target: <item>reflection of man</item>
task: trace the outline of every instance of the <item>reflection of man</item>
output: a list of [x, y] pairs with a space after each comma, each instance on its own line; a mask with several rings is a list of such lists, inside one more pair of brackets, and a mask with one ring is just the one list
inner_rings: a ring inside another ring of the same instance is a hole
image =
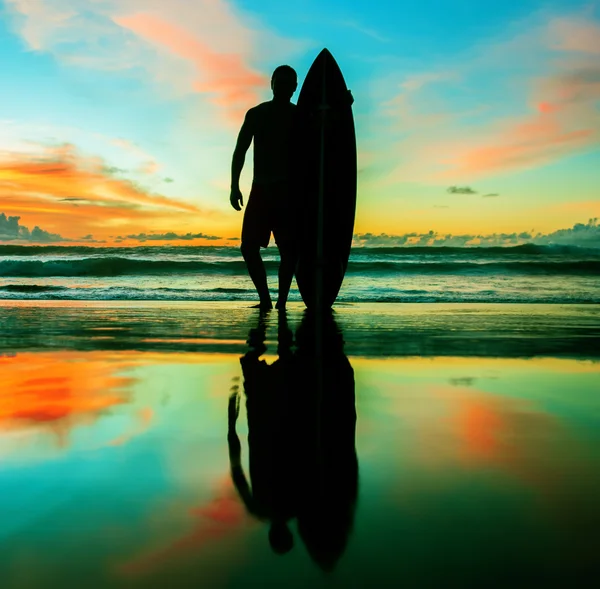
[[[251, 489], [241, 466], [241, 447], [235, 429], [238, 412], [238, 393], [230, 397], [228, 438], [232, 479], [249, 512], [258, 518], [271, 522], [269, 537], [274, 552], [283, 553], [292, 549], [293, 538], [288, 526], [289, 519], [297, 518], [298, 533], [313, 561], [325, 571], [331, 571], [344, 553], [353, 523], [358, 487], [358, 465], [355, 447], [355, 431], [356, 419], [353, 369], [343, 350], [343, 338], [331, 313], [325, 315], [320, 323], [307, 311], [296, 334], [297, 351], [292, 351], [293, 335], [288, 327], [286, 315], [283, 311], [279, 313], [277, 360], [270, 365], [258, 358], [265, 351], [266, 315], [261, 314], [258, 328], [251, 330], [249, 339], [250, 349], [241, 360], [247, 404], [249, 453]], [[314, 348], [316, 329], [320, 329], [324, 345], [320, 363]]]
[[283, 65], [274, 70], [271, 82], [273, 100], [256, 105], [248, 111], [238, 137], [232, 161], [232, 176], [230, 201], [235, 210], [240, 210], [244, 200], [239, 187], [239, 180], [246, 153], [254, 137], [254, 174], [251, 192], [244, 216], [241, 241], [241, 251], [251, 277], [261, 300], [257, 306], [264, 310], [273, 308], [268, 288], [265, 269], [260, 253], [260, 247], [267, 248], [272, 231], [280, 253], [278, 308], [285, 307], [294, 272], [296, 259], [292, 206], [289, 187], [289, 163], [292, 136], [296, 107], [290, 100], [297, 87], [297, 74], [291, 66]]
[[[292, 445], [294, 440], [290, 419], [289, 389], [285, 380], [290, 373], [281, 365], [281, 361], [290, 361], [290, 356], [279, 347], [280, 359], [271, 365], [258, 358], [266, 348], [264, 344], [266, 325], [262, 316], [258, 328], [250, 333], [249, 341], [251, 348], [240, 360], [243, 370], [248, 426], [248, 439], [251, 488], [245, 476], [241, 463], [241, 447], [235, 428], [239, 410], [237, 394], [232, 395], [229, 402], [229, 418], [228, 439], [232, 479], [249, 513], [261, 520], [270, 522], [269, 538], [272, 549], [279, 554], [287, 553], [293, 546], [293, 536], [287, 525], [288, 520], [295, 516], [295, 485], [292, 477], [293, 459]], [[285, 322], [285, 313], [281, 312], [281, 319]]]

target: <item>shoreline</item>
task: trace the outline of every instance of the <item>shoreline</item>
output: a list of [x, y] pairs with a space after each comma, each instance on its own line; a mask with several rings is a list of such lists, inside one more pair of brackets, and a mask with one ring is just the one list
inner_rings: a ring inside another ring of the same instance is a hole
[[[102, 300], [94, 299], [28, 299], [0, 299], [0, 307], [95, 307], [99, 308], [110, 307], [176, 307], [180, 308], [193, 307], [246, 309], [259, 302], [255, 300], [177, 300], [115, 299]], [[600, 303], [589, 302], [581, 303], [567, 303], [559, 302], [543, 303], [509, 302], [414, 302], [364, 301], [366, 302], [336, 302], [333, 307], [334, 311], [352, 307], [369, 308], [380, 308], [384, 306], [409, 308], [450, 308], [455, 309], [459, 307], [486, 308], [497, 306], [506, 307], [538, 307], [542, 308], [569, 307], [596, 307], [600, 310]], [[301, 301], [288, 301], [287, 306], [290, 311], [305, 310], [305, 304]]]
[[[343, 335], [346, 355], [350, 357], [449, 356], [488, 357], [531, 357], [538, 356], [598, 359], [600, 355], [600, 305], [586, 304], [444, 303], [356, 303], [345, 305], [334, 305], [334, 318]], [[260, 312], [249, 307], [255, 302], [223, 301], [208, 302], [168, 301], [0, 301], [0, 352], [48, 350], [77, 350], [82, 351], [119, 350], [245, 354], [249, 332], [257, 328]], [[288, 327], [293, 333], [301, 323], [305, 308], [304, 303], [291, 302], [286, 312]], [[274, 309], [266, 315], [266, 345], [276, 345], [279, 312]]]

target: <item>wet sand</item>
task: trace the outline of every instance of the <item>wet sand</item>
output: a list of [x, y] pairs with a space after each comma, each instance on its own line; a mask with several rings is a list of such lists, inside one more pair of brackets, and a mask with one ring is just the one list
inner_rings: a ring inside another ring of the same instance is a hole
[[[322, 571], [316, 547], [304, 538], [293, 521], [294, 548], [282, 557], [269, 548], [268, 525], [248, 514], [231, 479], [227, 436], [229, 395], [238, 389], [243, 399], [246, 381], [239, 358], [251, 350], [262, 328], [266, 347], [258, 359], [272, 366], [277, 359], [277, 338], [282, 332], [275, 310], [262, 325], [256, 310], [228, 303], [21, 303], [0, 304], [0, 567], [3, 587], [246, 587], [267, 586], [550, 587], [581, 586], [597, 568], [597, 530], [600, 523], [600, 469], [596, 466], [600, 447], [600, 310], [594, 306], [464, 305], [358, 305], [338, 307], [335, 317], [346, 343], [344, 350], [353, 371], [353, 397], [356, 409], [355, 442], [358, 461], [358, 497], [343, 532], [343, 545], [329, 574]], [[242, 400], [238, 426], [244, 472], [248, 473], [248, 425]], [[288, 328], [297, 336], [303, 307], [291, 305]], [[342, 524], [323, 516], [323, 530]]]
[[[361, 303], [334, 306], [336, 321], [343, 331], [346, 355], [363, 357], [428, 356], [475, 356], [518, 357], [541, 356], [568, 357], [600, 357], [600, 305], [509, 304]], [[258, 313], [249, 302], [73, 301], [0, 301], [0, 350], [46, 350], [50, 349], [218, 352], [239, 354], [245, 351], [248, 332]], [[301, 321], [305, 307], [300, 303], [290, 303], [288, 311], [290, 325], [294, 330]], [[267, 344], [276, 341], [275, 318], [266, 333]]]

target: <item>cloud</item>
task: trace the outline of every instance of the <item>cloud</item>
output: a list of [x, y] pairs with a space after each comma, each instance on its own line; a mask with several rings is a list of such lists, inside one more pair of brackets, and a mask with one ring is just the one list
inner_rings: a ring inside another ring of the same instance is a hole
[[142, 233], [135, 235], [127, 235], [127, 238], [143, 242], [148, 241], [170, 241], [181, 240], [188, 241], [196, 239], [202, 239], [214, 241], [215, 240], [221, 240], [222, 237], [204, 234], [205, 233], [196, 233], [178, 234], [174, 232], [165, 232], [167, 233], [153, 234]]
[[[93, 130], [93, 125], [99, 121], [93, 119], [80, 121], [75, 115], [70, 124], [63, 124], [61, 120], [61, 112], [57, 113], [57, 120], [54, 121], [54, 114], [51, 109], [33, 113], [25, 119], [20, 120], [0, 119], [0, 159], [5, 159], [13, 153], [30, 154], [35, 157], [40, 152], [59, 148], [65, 145], [76, 145], [85, 152], [102, 154], [105, 158], [103, 162], [98, 158], [87, 158], [99, 165], [102, 164], [102, 175], [111, 176], [144, 177], [143, 170], [153, 165], [157, 170], [161, 165], [154, 156], [138, 146], [135, 142], [122, 138], [116, 138], [112, 135]], [[154, 147], [160, 146], [162, 142], [154, 141]], [[65, 111], [64, 104], [59, 111]], [[137, 111], [137, 101], [135, 105]]]
[[151, 160], [146, 162], [140, 167], [139, 171], [143, 174], [148, 175], [152, 175], [156, 173], [160, 168], [160, 164], [153, 160]]
[[455, 186], [451, 186], [447, 188], [447, 192], [453, 194], [477, 194], [477, 191], [468, 186], [460, 187]]
[[36, 239], [55, 240], [64, 235], [66, 240], [72, 240], [72, 229], [99, 235], [98, 239], [106, 238], [117, 227], [134, 232], [142, 223], [160, 231], [165, 224], [189, 222], [191, 213], [204, 219], [213, 218], [221, 214], [210, 209], [202, 209], [191, 203], [157, 194], [132, 181], [107, 173], [103, 158], [83, 156], [71, 143], [59, 146], [47, 147], [36, 153], [23, 154], [6, 152], [0, 155], [0, 197], [4, 211], [8, 214], [26, 215], [29, 222], [53, 226], [56, 231], [51, 234], [38, 229], [31, 232]]
[[249, 104], [257, 101], [259, 89], [269, 83], [267, 77], [254, 71], [246, 65], [245, 60], [241, 54], [229, 54], [216, 52], [211, 47], [185, 28], [170, 22], [163, 17], [158, 17], [144, 13], [137, 13], [130, 16], [117, 17], [113, 20], [119, 25], [144, 40], [166, 50], [193, 65], [196, 75], [192, 83], [193, 91], [209, 94], [214, 104], [225, 108], [226, 113], [237, 122], [247, 109]]
[[[600, 24], [593, 17], [549, 16], [547, 12], [536, 14], [523, 23], [517, 24], [499, 40], [474, 43], [469, 51], [461, 55], [450, 56], [427, 71], [398, 78], [396, 94], [381, 103], [388, 122], [382, 129], [388, 133], [389, 170], [378, 185], [392, 185], [399, 181], [441, 183], [450, 179], [481, 178], [544, 166], [573, 155], [587, 152], [600, 146], [600, 120], [596, 106], [600, 98], [600, 62], [597, 55], [600, 42]], [[435, 72], [454, 71], [454, 76], [439, 76]], [[389, 125], [390, 118], [398, 124]], [[435, 90], [429, 87], [435, 81]]]
[[[100, 100], [103, 107], [88, 118], [81, 109], [73, 109], [69, 132], [61, 122], [70, 111], [68, 106], [50, 101], [44, 109], [29, 113], [8, 138], [0, 128], [0, 142], [13, 150], [25, 142], [25, 136], [71, 142], [92, 152], [105, 154], [108, 163], [128, 171], [132, 177], [146, 172], [146, 178], [141, 180], [172, 194], [160, 180], [164, 176], [176, 178], [178, 193], [192, 199], [200, 192], [204, 202], [220, 203], [220, 196], [213, 187], [212, 180], [226, 178], [235, 138], [246, 110], [268, 98], [270, 72], [277, 64], [292, 62], [309, 46], [314, 47], [315, 41], [281, 36], [262, 19], [261, 7], [220, 0], [4, 0], [3, 21], [19, 39], [24, 50], [33, 51], [68, 75], [62, 81], [61, 96], [79, 103], [84, 93], [86, 103]], [[120, 125], [128, 127], [109, 138], [99, 136]], [[56, 121], [51, 131], [48, 121]], [[127, 153], [116, 153], [115, 146]]]
[[27, 227], [19, 224], [20, 216], [11, 216], [7, 217], [4, 213], [0, 213], [0, 241], [11, 241], [15, 240], [28, 242], [47, 243], [65, 241], [61, 235], [51, 233], [36, 226], [31, 230]]
[[599, 131], [595, 128], [574, 128], [594, 124], [592, 118], [588, 121], [576, 121], [574, 125], [564, 121], [553, 111], [541, 109], [538, 114], [513, 121], [509, 120], [498, 125], [493, 144], [485, 143], [461, 151], [447, 160], [451, 163], [451, 169], [441, 172], [440, 177], [462, 177], [466, 175], [488, 175], [495, 173], [538, 167], [560, 159], [565, 156], [584, 151], [598, 141]]
[[486, 198], [497, 197], [500, 195], [497, 193], [487, 193], [489, 194], [484, 194], [483, 197]]
[[105, 71], [136, 78], [153, 85], [166, 97], [179, 98], [195, 94], [202, 94], [212, 108], [225, 122], [237, 124], [247, 109], [258, 101], [261, 89], [268, 86], [268, 77], [256, 71], [253, 64], [277, 54], [282, 60], [298, 52], [306, 43], [283, 38], [268, 29], [248, 11], [243, 11], [225, 0], [117, 0], [103, 0], [92, 2], [85, 0], [7, 0], [14, 27], [31, 49], [51, 53], [60, 63]]
[[419, 90], [428, 85], [433, 83], [446, 81], [456, 79], [456, 73], [449, 71], [441, 71], [437, 72], [425, 72], [409, 75], [400, 85], [400, 87], [406, 90], [413, 91]]
[[112, 175], [121, 174], [127, 173], [127, 170], [125, 169], [114, 166], [104, 166], [102, 171], [106, 174], [108, 175]]
[[382, 35], [372, 28], [366, 27], [355, 21], [351, 20], [343, 20], [336, 23], [340, 26], [353, 29], [378, 41], [382, 43], [388, 43], [391, 41], [389, 38]]
[[586, 223], [576, 223], [573, 227], [565, 229], [561, 229], [546, 235], [536, 235], [534, 242], [540, 244], [550, 244], [573, 245], [593, 247], [600, 247], [600, 227], [598, 224], [598, 218], [592, 218]]
[[166, 177], [162, 180], [166, 183], [173, 183], [174, 181], [174, 179], [167, 177]]
[[600, 28], [596, 23], [574, 18], [567, 18], [563, 17], [552, 20], [549, 24], [548, 29], [548, 35], [552, 47], [557, 51], [576, 52], [594, 55], [600, 55]]
[[93, 238], [93, 235], [89, 234], [88, 235], [81, 237], [77, 240], [76, 241], [91, 243], [107, 243], [107, 240], [97, 240]]
[[[158, 169], [159, 165], [154, 158], [133, 141], [119, 137], [110, 140], [111, 143], [119, 148], [136, 156], [141, 159], [146, 166], [154, 164]], [[125, 172], [125, 170], [120, 170], [121, 172]], [[113, 169], [118, 170], [118, 167]]]
[[[198, 207], [159, 195], [151, 194], [128, 180], [115, 178], [110, 174], [106, 175], [104, 162], [98, 157], [84, 157], [73, 144], [65, 144], [47, 148], [36, 155], [13, 154], [0, 160], [0, 172], [3, 178], [30, 192], [45, 193], [55, 196], [63, 196], [64, 191], [72, 193], [79, 185], [86, 194], [86, 199], [92, 201], [117, 202], [122, 201], [135, 202], [142, 204], [183, 210], [191, 212], [198, 212]], [[0, 195], [3, 191], [3, 181], [0, 185]], [[64, 198], [72, 198], [69, 194]]]
[[541, 245], [572, 245], [585, 247], [600, 248], [600, 228], [597, 218], [592, 218], [586, 223], [577, 223], [573, 227], [559, 230], [546, 234], [530, 232], [496, 233], [484, 235], [475, 233], [458, 235], [448, 234], [441, 234], [432, 230], [426, 233], [407, 233], [400, 235], [396, 235], [384, 233], [378, 234], [366, 233], [354, 235], [353, 247], [437, 246], [461, 247], [470, 246], [512, 246], [530, 243]]

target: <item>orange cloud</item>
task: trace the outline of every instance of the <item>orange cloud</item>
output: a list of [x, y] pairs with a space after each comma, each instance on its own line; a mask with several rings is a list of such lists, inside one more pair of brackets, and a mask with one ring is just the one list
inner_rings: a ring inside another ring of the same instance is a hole
[[120, 204], [133, 205], [140, 204], [164, 207], [193, 212], [200, 211], [196, 206], [181, 202], [159, 195], [154, 195], [137, 186], [133, 182], [118, 178], [113, 178], [103, 172], [103, 161], [99, 158], [87, 158], [79, 156], [74, 145], [66, 144], [59, 147], [47, 148], [41, 156], [18, 156], [0, 162], [0, 191], [5, 181], [11, 189], [17, 187], [23, 192], [32, 194], [46, 194], [52, 197], [64, 197], [75, 194], [84, 195], [85, 200], [105, 204], [112, 204], [116, 207]]
[[456, 145], [452, 148], [447, 144], [447, 151], [454, 154], [444, 161], [450, 168], [438, 174], [440, 178], [474, 177], [493, 173], [533, 167], [546, 164], [572, 154], [582, 152], [595, 146], [600, 142], [600, 125], [595, 106], [600, 97], [600, 64], [569, 60], [565, 65], [555, 65], [556, 69], [551, 73], [534, 79], [530, 84], [530, 103], [534, 105], [537, 112], [525, 117], [510, 119], [494, 124], [480, 145]]
[[125, 151], [135, 155], [144, 160], [140, 167], [140, 172], [144, 174], [151, 175], [157, 172], [162, 167], [152, 156], [142, 149], [135, 143], [129, 140], [122, 138], [116, 138], [109, 141], [114, 145]]
[[472, 178], [494, 173], [537, 166], [554, 161], [565, 155], [575, 153], [595, 144], [600, 136], [598, 130], [591, 128], [569, 130], [562, 122], [552, 115], [554, 110], [546, 109], [532, 118], [506, 124], [505, 128], [494, 134], [488, 144], [459, 150], [456, 155], [447, 158], [445, 162], [451, 168], [439, 173], [439, 178]]
[[[383, 103], [386, 115], [399, 119], [397, 130], [406, 136], [390, 151], [401, 165], [389, 163], [391, 170], [379, 185], [386, 186], [402, 181], [459, 181], [543, 166], [571, 155], [595, 149], [600, 143], [600, 121], [597, 114], [597, 104], [600, 99], [600, 64], [597, 57], [600, 46], [600, 27], [594, 22], [565, 18], [549, 20], [517, 36], [478, 50], [471, 60], [451, 75], [428, 73], [413, 75], [400, 84], [402, 92]], [[507, 77], [512, 98], [518, 97], [514, 90], [521, 87], [521, 104], [526, 113], [502, 118], [491, 118], [496, 97], [492, 95], [490, 105], [483, 104], [487, 94], [482, 93], [480, 106], [459, 111], [444, 104], [442, 82], [447, 85], [458, 78], [463, 86], [471, 78], [475, 81], [480, 71], [487, 73], [498, 68], [500, 81], [505, 71], [509, 72], [508, 62], [527, 55], [523, 68], [530, 66], [528, 80], [521, 71], [515, 81]], [[438, 82], [435, 92], [428, 92], [431, 82]], [[488, 119], [481, 123], [477, 120], [487, 111]], [[452, 71], [439, 65], [436, 71]]]
[[149, 230], [169, 231], [175, 228], [197, 229], [189, 225], [190, 213], [196, 214], [199, 220], [208, 218], [213, 221], [219, 213], [188, 203], [151, 192], [131, 181], [112, 176], [102, 159], [97, 157], [83, 157], [73, 145], [67, 144], [59, 147], [47, 148], [38, 154], [8, 153], [0, 154], [0, 197], [2, 201], [2, 211], [9, 215], [25, 215], [24, 224], [30, 226], [36, 224], [51, 232], [76, 241], [80, 235], [93, 234], [96, 239], [108, 239], [116, 233], [131, 234]]
[[203, 92], [216, 95], [211, 101], [216, 105], [226, 107], [229, 120], [237, 124], [249, 105], [257, 101], [259, 89], [268, 84], [268, 78], [254, 72], [246, 66], [240, 54], [227, 54], [214, 52], [208, 45], [183, 28], [151, 14], [138, 13], [134, 15], [114, 18], [116, 23], [148, 41], [165, 48], [176, 55], [191, 62], [200, 76], [193, 84], [193, 89], [198, 92]]
[[547, 102], [540, 102], [537, 107], [540, 113], [547, 113], [554, 112], [560, 108]]
[[141, 166], [140, 171], [145, 174], [149, 175], [153, 175], [154, 174], [160, 169], [160, 165], [157, 162], [153, 161], [148, 161]]
[[596, 55], [600, 55], [600, 27], [593, 22], [569, 18], [556, 18], [549, 23], [549, 38], [551, 46], [556, 50], [565, 51], [586, 53]]
[[[239, 124], [244, 110], [256, 103], [260, 85], [263, 91], [268, 89], [268, 79], [252, 71], [248, 65], [249, 60], [272, 60], [275, 54], [284, 62], [292, 55], [315, 45], [313, 40], [296, 40], [279, 36], [246, 11], [239, 10], [228, 0], [126, 0], [95, 2], [80, 0], [33, 2], [26, 0], [9, 0], [9, 14], [19, 15], [10, 21], [14, 29], [31, 49], [47, 52], [63, 64], [114, 72], [153, 83], [153, 90], [172, 100], [193, 92], [212, 94], [210, 102], [219, 107], [216, 114], [223, 114], [226, 122]], [[195, 123], [214, 119], [215, 108], [204, 109], [202, 104], [190, 114], [181, 113]]]

